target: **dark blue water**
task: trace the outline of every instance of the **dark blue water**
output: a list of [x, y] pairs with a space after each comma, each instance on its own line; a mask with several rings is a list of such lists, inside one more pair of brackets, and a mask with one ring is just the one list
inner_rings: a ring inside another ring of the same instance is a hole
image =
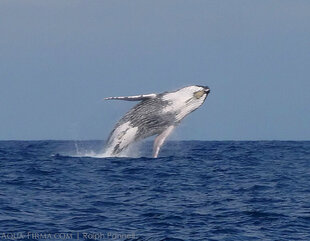
[[[7, 142], [3, 140], [0, 144], [0, 239], [9, 238], [23, 240], [182, 240], [310, 240], [310, 142], [201, 142], [197, 141], [179, 142], [168, 142], [164, 147], [158, 159], [146, 158], [107, 158], [71, 157], [77, 152], [102, 149], [103, 142], [97, 141], [88, 142], [56, 141]], [[151, 152], [151, 143], [147, 142], [140, 148], [145, 156]]]

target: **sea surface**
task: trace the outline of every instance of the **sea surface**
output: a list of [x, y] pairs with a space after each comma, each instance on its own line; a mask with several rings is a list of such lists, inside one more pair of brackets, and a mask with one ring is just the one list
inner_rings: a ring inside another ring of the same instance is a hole
[[100, 141], [0, 141], [0, 240], [174, 240], [310, 240], [310, 142], [278, 141], [170, 141], [163, 146], [159, 159], [150, 158], [152, 142], [145, 142], [131, 154], [137, 157], [107, 158], [99, 158], [104, 142]]

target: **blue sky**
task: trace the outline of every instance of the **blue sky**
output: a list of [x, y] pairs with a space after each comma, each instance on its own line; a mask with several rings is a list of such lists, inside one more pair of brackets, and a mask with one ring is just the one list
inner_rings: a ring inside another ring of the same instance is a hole
[[310, 1], [265, 0], [249, 1], [200, 1], [164, 0], [148, 1], [56, 0], [33, 1], [1, 0], [0, 7], [0, 140], [21, 139], [106, 139], [115, 123], [134, 103], [120, 102], [102, 102], [103, 97], [168, 91], [194, 84], [211, 86], [211, 93], [204, 105], [185, 119], [173, 135], [173, 139], [230, 140], [310, 140]]

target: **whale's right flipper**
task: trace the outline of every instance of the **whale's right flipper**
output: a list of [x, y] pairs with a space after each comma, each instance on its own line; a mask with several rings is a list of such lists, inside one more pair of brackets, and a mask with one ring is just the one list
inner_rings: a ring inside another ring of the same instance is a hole
[[169, 126], [169, 127], [156, 137], [154, 142], [153, 149], [153, 157], [156, 158], [157, 158], [158, 155], [161, 147], [163, 144], [165, 140], [171, 133], [175, 127], [176, 126]]
[[114, 97], [108, 97], [103, 99], [106, 100], [117, 100], [134, 101], [139, 101], [149, 99], [155, 98], [158, 95], [156, 94], [146, 94], [144, 95], [130, 96]]

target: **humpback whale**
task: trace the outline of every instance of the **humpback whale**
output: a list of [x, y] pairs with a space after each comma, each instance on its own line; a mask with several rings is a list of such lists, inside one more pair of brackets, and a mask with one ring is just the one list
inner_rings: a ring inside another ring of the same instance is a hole
[[202, 105], [210, 92], [210, 88], [207, 86], [194, 85], [182, 88], [175, 91], [156, 94], [149, 94], [133, 96], [113, 97], [103, 98], [108, 100], [141, 101], [127, 112], [118, 122], [110, 134], [106, 144], [106, 154], [112, 156], [118, 156], [133, 143], [151, 136], [157, 135], [154, 142], [153, 149], [153, 157], [156, 158], [158, 156], [160, 149], [167, 137], [171, 134], [174, 129], [182, 120], [182, 119]]

